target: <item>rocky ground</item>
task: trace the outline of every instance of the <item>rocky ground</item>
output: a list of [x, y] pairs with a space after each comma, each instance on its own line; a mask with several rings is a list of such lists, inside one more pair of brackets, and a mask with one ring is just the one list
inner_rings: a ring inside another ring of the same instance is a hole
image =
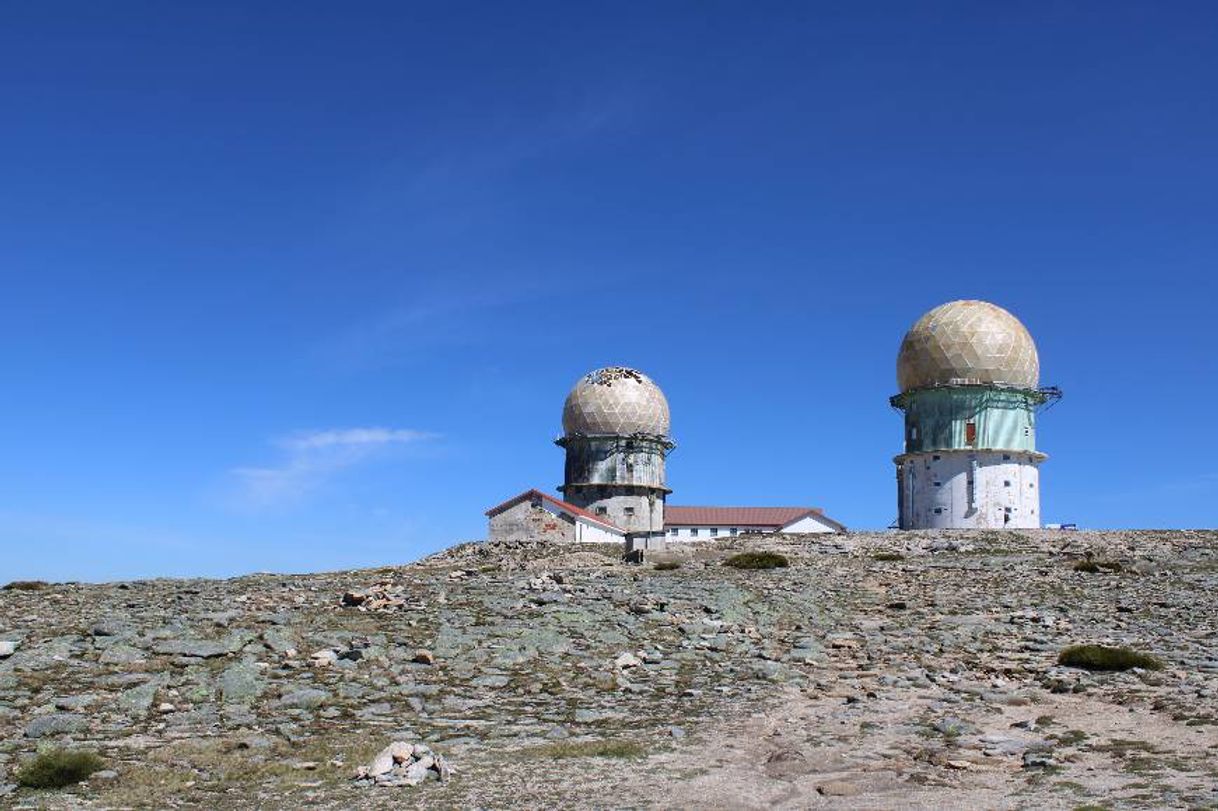
[[[1036, 531], [775, 536], [700, 545], [673, 569], [621, 563], [613, 551], [511, 544], [461, 546], [413, 565], [343, 573], [15, 588], [0, 591], [0, 803], [17, 807], [402, 808], [1218, 808], [1218, 532], [1040, 532]], [[16, 788], [14, 775], [38, 750], [56, 746], [96, 751], [107, 765], [85, 783], [63, 790]], [[1127, 645], [1161, 657], [1165, 670], [1092, 673], [1056, 665], [1061, 648], [1086, 641]], [[788, 569], [746, 572], [722, 566], [723, 557], [745, 548], [777, 550], [792, 558]], [[1076, 571], [1087, 558], [1121, 568]]]

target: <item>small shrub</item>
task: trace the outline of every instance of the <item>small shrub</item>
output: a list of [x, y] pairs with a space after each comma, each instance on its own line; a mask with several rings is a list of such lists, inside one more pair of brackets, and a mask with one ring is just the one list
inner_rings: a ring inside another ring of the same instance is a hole
[[657, 571], [668, 571], [677, 570], [681, 568], [680, 562], [676, 561], [663, 561], [655, 563], [654, 568]]
[[1097, 561], [1090, 559], [1077, 561], [1073, 568], [1075, 572], [1094, 573], [1106, 572], [1117, 573], [1122, 571], [1123, 567], [1119, 562], [1113, 561]]
[[1058, 664], [1070, 667], [1075, 667], [1093, 671], [1123, 671], [1133, 668], [1141, 668], [1149, 670], [1162, 670], [1165, 664], [1155, 657], [1123, 647], [1111, 647], [1099, 645], [1078, 645], [1065, 648], [1059, 655]]
[[904, 554], [893, 552], [882, 552], [872, 555], [874, 561], [889, 562], [901, 561], [905, 559]]
[[748, 552], [735, 555], [725, 560], [723, 565], [739, 569], [764, 569], [783, 568], [789, 566], [789, 561], [785, 556], [772, 552]]
[[85, 779], [91, 774], [102, 769], [105, 763], [98, 755], [92, 752], [55, 749], [38, 755], [18, 772], [16, 778], [19, 785], [36, 789], [59, 788], [75, 784]]
[[32, 580], [22, 580], [18, 581], [13, 581], [3, 586], [3, 590], [16, 591], [36, 591], [50, 588], [50, 584], [44, 581]]

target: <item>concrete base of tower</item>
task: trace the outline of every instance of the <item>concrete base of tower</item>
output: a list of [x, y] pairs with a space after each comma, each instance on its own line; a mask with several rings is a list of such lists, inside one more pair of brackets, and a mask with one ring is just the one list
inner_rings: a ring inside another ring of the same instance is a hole
[[1004, 529], [1039, 528], [1041, 524], [1038, 465], [1048, 457], [1040, 452], [966, 449], [905, 454], [896, 457], [899, 513], [898, 526], [902, 529], [959, 528], [989, 528]]
[[667, 540], [666, 535], [662, 534], [644, 534], [627, 536], [624, 547], [626, 554], [641, 552], [665, 552], [667, 548]]
[[615, 484], [568, 484], [560, 488], [566, 501], [606, 520], [629, 535], [664, 535], [664, 504], [667, 491], [655, 488]]

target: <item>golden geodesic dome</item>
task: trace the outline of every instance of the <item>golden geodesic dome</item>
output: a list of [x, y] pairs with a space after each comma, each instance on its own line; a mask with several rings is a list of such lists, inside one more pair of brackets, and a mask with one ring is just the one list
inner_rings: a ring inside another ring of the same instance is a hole
[[669, 431], [669, 407], [663, 392], [649, 377], [639, 371], [624, 367], [608, 367], [594, 371], [580, 379], [573, 388], [565, 401], [562, 419], [564, 434], [605, 435], [630, 435], [638, 433], [667, 436]]
[[1035, 343], [1023, 324], [1008, 311], [989, 302], [974, 300], [958, 300], [941, 305], [924, 314], [906, 334], [900, 348], [897, 364], [898, 383], [901, 391], [932, 386], [978, 384], [997, 384], [1029, 389], [1037, 388], [1039, 380], [1039, 362]]

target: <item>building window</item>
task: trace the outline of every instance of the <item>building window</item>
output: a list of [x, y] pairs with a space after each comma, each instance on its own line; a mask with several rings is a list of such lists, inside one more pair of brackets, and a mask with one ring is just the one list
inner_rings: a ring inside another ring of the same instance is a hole
[[1003, 454], [1003, 457], [1002, 457], [1004, 461], [1009, 461], [1012, 457], [1008, 454]]
[[633, 516], [635, 513], [635, 508], [629, 506], [624, 508], [624, 514], [627, 516]]
[[976, 426], [975, 422], [966, 422], [966, 443], [971, 446], [975, 445], [977, 436]]
[[935, 514], [942, 514], [943, 510], [943, 508], [939, 507], [937, 507], [933, 510]]
[[603, 516], [607, 515], [607, 507], [603, 506], [596, 506], [595, 509], [595, 514], [599, 516]]
[[730, 528], [729, 531], [729, 535], [734, 536], [738, 534], [738, 529], [736, 528]]
[[699, 532], [698, 528], [692, 528], [689, 530], [690, 536], [691, 537], [698, 537], [699, 533]]
[[710, 528], [709, 532], [712, 537], [717, 536], [719, 533], [719, 529], [717, 528]]
[[674, 527], [669, 530], [670, 534], [671, 535], [675, 537], [679, 534], [679, 529]]
[[932, 483], [934, 487], [941, 487], [942, 482], [938, 481], [936, 481]]
[[1011, 487], [1011, 483], [1010, 480], [1004, 480], [1004, 487]]
[[933, 455], [932, 460], [937, 461], [941, 460], [941, 456], [939, 455]]

